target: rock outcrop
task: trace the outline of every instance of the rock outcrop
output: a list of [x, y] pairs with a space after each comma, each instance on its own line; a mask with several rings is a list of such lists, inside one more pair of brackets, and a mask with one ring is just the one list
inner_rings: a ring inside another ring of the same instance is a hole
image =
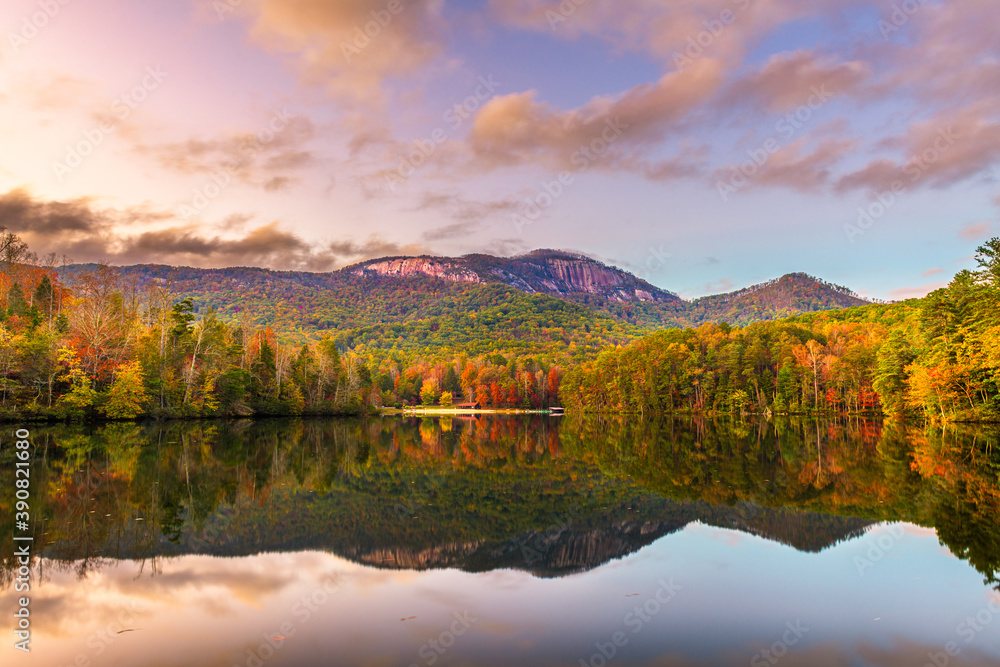
[[461, 282], [476, 283], [483, 282], [477, 273], [461, 268], [450, 262], [422, 257], [407, 257], [382, 260], [356, 268], [351, 273], [360, 276], [375, 274], [383, 276], [406, 277], [421, 275], [425, 275], [455, 282]]
[[607, 265], [585, 256], [561, 251], [539, 250], [522, 256], [507, 258], [476, 254], [456, 258], [420, 257], [400, 257], [382, 258], [350, 267], [345, 270], [356, 276], [413, 277], [422, 275], [455, 282], [472, 283], [500, 283], [528, 293], [540, 293], [560, 297], [579, 295], [594, 295], [615, 302], [623, 303], [635, 301], [656, 302], [680, 302], [676, 295], [656, 287], [620, 269]]

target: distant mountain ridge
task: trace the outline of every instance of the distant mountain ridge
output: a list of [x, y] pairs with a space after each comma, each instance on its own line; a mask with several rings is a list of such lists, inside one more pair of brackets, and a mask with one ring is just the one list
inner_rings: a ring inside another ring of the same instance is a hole
[[[473, 532], [456, 541], [436, 537], [436, 527], [443, 519], [433, 506], [423, 507], [420, 517], [398, 517], [397, 522], [416, 525], [416, 537], [411, 526], [394, 524], [386, 501], [344, 490], [331, 494], [277, 494], [261, 504], [242, 507], [239, 516], [230, 508], [218, 508], [200, 531], [189, 524], [175, 537], [160, 536], [153, 541], [140, 539], [135, 520], [114, 531], [115, 539], [102, 543], [55, 542], [46, 550], [47, 557], [69, 561], [81, 558], [86, 553], [110, 559], [135, 559], [152, 556], [176, 557], [196, 554], [218, 557], [245, 557], [267, 552], [324, 551], [362, 565], [391, 570], [457, 569], [468, 572], [488, 572], [500, 569], [521, 570], [543, 578], [561, 577], [588, 571], [636, 553], [665, 536], [677, 533], [695, 523], [738, 531], [811, 554], [863, 536], [875, 522], [859, 518], [832, 515], [791, 508], [768, 508], [751, 502], [714, 506], [704, 501], [677, 501], [654, 494], [634, 496], [584, 513], [565, 524], [526, 532], [490, 536]], [[390, 522], [376, 527], [364, 521], [328, 521], [325, 512], [344, 519], [345, 508], [365, 508], [390, 515]], [[475, 527], [474, 510], [454, 507], [447, 521]], [[296, 517], [280, 530], [269, 529], [280, 516]], [[221, 522], [227, 530], [214, 530], [211, 526]]]
[[407, 256], [387, 257], [365, 261], [341, 270], [357, 277], [389, 279], [426, 276], [445, 281], [476, 284], [501, 284], [529, 294], [545, 294], [586, 306], [630, 324], [648, 328], [661, 328], [667, 326], [695, 326], [711, 321], [741, 325], [811, 312], [860, 306], [871, 303], [849, 288], [824, 281], [804, 273], [793, 273], [762, 283], [731, 292], [686, 301], [673, 292], [657, 287], [619, 268], [607, 265], [587, 256], [562, 250], [542, 249], [510, 258], [478, 254], [457, 257]]
[[866, 305], [872, 302], [861, 297], [849, 288], [824, 281], [804, 273], [791, 273], [776, 279], [728, 293], [703, 297], [690, 301], [687, 309], [696, 319], [700, 317], [702, 321], [717, 320], [739, 325], [766, 319], [773, 319], [808, 312], [845, 308]]
[[454, 258], [423, 256], [387, 257], [366, 261], [341, 270], [356, 276], [406, 277], [417, 275], [426, 275], [448, 281], [479, 283], [501, 283], [528, 293], [541, 293], [564, 298], [574, 294], [585, 294], [604, 297], [613, 302], [623, 303], [632, 301], [677, 303], [682, 300], [675, 294], [657, 287], [621, 269], [604, 264], [586, 256], [564, 251], [545, 249], [510, 258], [479, 254], [472, 254]]
[[[125, 277], [140, 284], [163, 284], [178, 299], [191, 298], [198, 313], [213, 309], [225, 319], [246, 319], [258, 326], [269, 326], [291, 339], [303, 341], [329, 335], [343, 348], [393, 349], [418, 351], [460, 349], [472, 354], [503, 350], [519, 354], [553, 354], [576, 359], [609, 345], [626, 343], [650, 329], [697, 326], [710, 321], [739, 325], [817, 311], [865, 305], [869, 303], [850, 290], [798, 272], [734, 292], [687, 301], [624, 270], [575, 253], [546, 249], [510, 258], [475, 253], [461, 257], [403, 256], [375, 258], [327, 273], [279, 271], [250, 267], [215, 269], [145, 265], [120, 267]], [[68, 276], [93, 269], [96, 265], [72, 265], [64, 269]]]

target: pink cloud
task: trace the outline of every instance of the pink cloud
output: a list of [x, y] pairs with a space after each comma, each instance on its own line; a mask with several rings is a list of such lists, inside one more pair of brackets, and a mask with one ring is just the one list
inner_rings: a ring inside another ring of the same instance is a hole
[[762, 68], [738, 80], [729, 90], [723, 100], [725, 106], [749, 100], [772, 112], [786, 112], [808, 103], [820, 105], [825, 104], [828, 100], [845, 93], [855, 93], [870, 76], [870, 67], [866, 63], [859, 61], [840, 63], [828, 56], [822, 56], [806, 51], [797, 51], [792, 53], [773, 55]]
[[[779, 148], [754, 172], [745, 181], [750, 187], [757, 186], [783, 187], [802, 192], [816, 192], [827, 184], [831, 177], [831, 167], [857, 146], [856, 141], [828, 139], [822, 142], [807, 154], [805, 150], [807, 140], [801, 139], [789, 145]], [[734, 164], [718, 170], [714, 174], [716, 181], [733, 182], [733, 175], [738, 173], [742, 165]]]
[[963, 228], [959, 232], [959, 236], [966, 240], [973, 241], [977, 241], [984, 238], [989, 234], [991, 227], [991, 223], [987, 222], [983, 222], [981, 223], [969, 225]]
[[433, 60], [443, 53], [445, 25], [442, 0], [281, 0], [255, 0], [244, 4], [228, 3], [252, 19], [251, 34], [256, 41], [269, 50], [294, 54], [308, 83], [325, 86], [336, 94], [369, 103], [381, 102], [384, 93], [382, 85], [387, 78], [397, 76], [416, 76]]
[[930, 276], [942, 274], [944, 272], [942, 268], [931, 268], [924, 271], [920, 276], [925, 278]]
[[947, 283], [941, 282], [917, 286], [913, 286], [898, 288], [890, 291], [890, 298], [894, 300], [902, 300], [914, 298], [921, 298], [936, 290], [947, 286]]
[[[468, 143], [480, 167], [490, 168], [531, 163], [557, 169], [576, 169], [580, 167], [580, 151], [596, 145], [603, 164], [628, 164], [629, 148], [640, 153], [672, 132], [682, 119], [717, 90], [722, 80], [722, 64], [717, 61], [703, 59], [685, 70], [668, 73], [655, 83], [637, 86], [617, 97], [596, 97], [581, 107], [565, 112], [537, 100], [535, 91], [510, 94], [493, 98], [480, 109], [474, 120]], [[589, 157], [586, 162], [595, 162], [595, 157]]]
[[613, 2], [568, 2], [564, 0], [489, 0], [489, 13], [493, 19], [504, 25], [551, 34], [563, 39], [576, 39], [584, 35], [597, 37], [617, 52], [625, 51], [639, 53], [674, 65], [674, 55], [717, 58], [736, 65], [750, 47], [779, 26], [807, 16], [821, 16], [839, 13], [851, 5], [862, 4], [863, 0], [817, 0], [808, 4], [795, 0], [740, 1], [726, 0], [675, 0], [669, 3], [658, 0], [617, 0]]
[[945, 187], [964, 180], [989, 167], [1000, 159], [1000, 122], [994, 121], [983, 107], [941, 112], [930, 120], [916, 123], [910, 126], [904, 135], [884, 141], [885, 146], [897, 145], [904, 149], [906, 157], [901, 160], [877, 157], [864, 167], [842, 177], [836, 188], [839, 193], [864, 188], [870, 191], [884, 191], [893, 189], [894, 184], [905, 189], [919, 185]]

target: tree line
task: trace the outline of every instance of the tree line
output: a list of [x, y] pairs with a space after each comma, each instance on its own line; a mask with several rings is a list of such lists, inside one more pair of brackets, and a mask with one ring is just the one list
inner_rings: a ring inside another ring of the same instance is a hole
[[254, 322], [247, 312], [225, 321], [212, 307], [197, 314], [194, 299], [181, 297], [166, 279], [145, 280], [102, 264], [60, 273], [52, 259], [41, 263], [14, 233], [0, 234], [0, 293], [4, 304], [0, 311], [0, 416], [5, 418], [106, 419], [312, 414], [360, 414], [382, 405], [422, 405], [477, 402], [486, 407], [535, 408], [556, 403], [561, 370], [544, 361], [494, 353], [443, 361], [390, 350], [378, 355], [356, 353], [331, 336], [305, 343]]
[[659, 331], [624, 346], [606, 349], [597, 358], [572, 369], [563, 380], [562, 396], [567, 407], [583, 411], [618, 411], [651, 414], [679, 412], [708, 413], [875, 413], [920, 415], [936, 421], [993, 421], [1000, 417], [1000, 240], [996, 237], [977, 249], [978, 270], [960, 272], [946, 288], [939, 289], [926, 297], [897, 304], [876, 304], [843, 310], [810, 314], [738, 328], [712, 322], [693, 329]]
[[226, 324], [212, 310], [196, 319], [190, 299], [178, 299], [162, 284], [141, 285], [105, 265], [73, 276], [71, 284], [64, 284], [54, 269], [10, 262], [0, 279], [7, 306], [0, 311], [0, 414], [9, 419], [31, 418], [118, 419], [265, 414], [357, 414], [376, 401], [368, 368], [356, 354], [342, 354], [329, 339], [306, 345], [283, 344], [272, 329], [253, 327], [245, 320]]
[[[40, 262], [15, 234], [1, 232], [0, 249], [0, 416], [6, 418], [103, 419], [304, 414], [355, 414], [386, 406], [479, 403], [482, 407], [535, 409], [563, 405], [572, 410], [660, 413], [863, 413], [918, 414], [941, 421], [1000, 419], [1000, 238], [978, 247], [979, 270], [959, 272], [950, 285], [922, 299], [807, 314], [739, 327], [709, 322], [696, 328], [660, 330], [627, 344], [591, 349], [567, 371], [562, 365], [579, 354], [567, 355], [565, 339], [538, 348], [503, 340], [503, 331], [478, 330], [463, 354], [439, 316], [420, 321], [428, 339], [389, 345], [350, 344], [341, 334], [309, 340], [272, 330], [242, 311], [226, 318], [175, 291], [167, 278], [146, 279], [102, 264], [74, 271], [56, 271], [54, 256]], [[499, 323], [514, 310], [504, 301], [496, 306]], [[564, 311], [541, 309], [553, 323]]]

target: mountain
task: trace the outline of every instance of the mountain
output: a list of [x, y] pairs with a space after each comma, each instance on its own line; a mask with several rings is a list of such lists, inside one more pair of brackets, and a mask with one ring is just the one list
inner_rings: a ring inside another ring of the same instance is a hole
[[453, 282], [480, 283], [501, 283], [527, 293], [539, 293], [570, 299], [585, 295], [604, 298], [610, 302], [623, 303], [631, 302], [678, 303], [682, 300], [673, 293], [663, 290], [620, 269], [606, 265], [586, 256], [557, 250], [543, 249], [512, 258], [498, 257], [482, 254], [471, 254], [456, 258], [421, 257], [387, 257], [357, 264], [342, 270], [356, 276], [408, 277], [418, 275], [426, 275]]
[[827, 282], [804, 273], [792, 273], [770, 281], [728, 293], [704, 297], [688, 302], [627, 272], [582, 255], [544, 248], [521, 256], [507, 258], [476, 254], [455, 258], [429, 257], [387, 257], [360, 263], [343, 270], [355, 276], [391, 278], [430, 276], [444, 281], [478, 284], [503, 284], [527, 293], [546, 294], [591, 307], [623, 321], [642, 326], [696, 325], [709, 321], [722, 321], [735, 325], [744, 325], [756, 321], [775, 319], [803, 313], [860, 306], [869, 303], [848, 288]]
[[848, 288], [823, 281], [804, 273], [791, 273], [777, 279], [729, 293], [699, 298], [687, 304], [688, 315], [694, 322], [723, 321], [735, 325], [743, 325], [756, 321], [775, 319], [810, 312], [846, 308], [871, 304]]
[[[565, 492], [578, 514], [564, 523], [522, 531], [505, 527], [494, 527], [474, 509], [489, 502], [488, 494], [499, 491], [479, 483], [461, 495], [477, 500], [470, 507], [425, 505], [417, 517], [399, 516], [390, 508], [406, 498], [374, 498], [372, 494], [344, 488], [328, 494], [278, 492], [257, 504], [216, 508], [199, 529], [187, 523], [176, 533], [149, 537], [131, 516], [110, 520], [109, 538], [104, 542], [57, 541], [46, 546], [46, 556], [68, 562], [94, 556], [104, 559], [131, 559], [201, 555], [233, 558], [271, 552], [324, 551], [363, 565], [393, 570], [457, 569], [473, 573], [515, 568], [546, 579], [588, 571], [631, 554], [694, 523], [739, 531], [813, 554], [864, 535], [874, 521], [785, 508], [767, 508], [752, 502], [715, 506], [703, 501], [673, 501], [618, 482], [602, 489], [603, 507], [594, 507], [593, 500]], [[466, 483], [459, 472], [457, 480], [449, 476], [449, 484]]]
[[[242, 267], [218, 269], [141, 265], [120, 268], [127, 281], [165, 286], [177, 299], [191, 298], [198, 314], [214, 308], [225, 320], [245, 319], [255, 326], [270, 326], [289, 339], [301, 342], [330, 334], [342, 348], [423, 353], [430, 349], [446, 354], [458, 350], [472, 354], [495, 352], [540, 355], [567, 360], [579, 359], [603, 347], [630, 341], [646, 330], [719, 321], [738, 325], [802, 313], [861, 305], [867, 302], [845, 288], [799, 273], [731, 293], [686, 301], [625, 271], [578, 254], [548, 249], [513, 257], [473, 254], [454, 258], [425, 256], [376, 258], [325, 274]], [[95, 265], [74, 265], [66, 268], [69, 279]]]

